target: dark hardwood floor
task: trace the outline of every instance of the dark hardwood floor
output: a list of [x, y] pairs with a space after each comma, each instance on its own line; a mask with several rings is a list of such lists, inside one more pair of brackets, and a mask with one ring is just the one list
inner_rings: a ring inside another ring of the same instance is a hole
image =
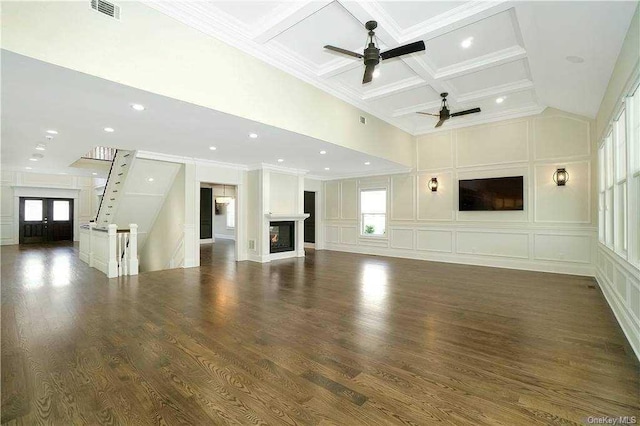
[[232, 245], [224, 241], [202, 248], [203, 267], [146, 273], [136, 277], [110, 280], [80, 261], [74, 246], [2, 247], [2, 407], [2, 424], [41, 424], [307, 424], [314, 425], [403, 424], [510, 425], [585, 424], [589, 416], [639, 416], [640, 406], [640, 369], [600, 291], [589, 278], [309, 250], [308, 257], [265, 264], [233, 262]]

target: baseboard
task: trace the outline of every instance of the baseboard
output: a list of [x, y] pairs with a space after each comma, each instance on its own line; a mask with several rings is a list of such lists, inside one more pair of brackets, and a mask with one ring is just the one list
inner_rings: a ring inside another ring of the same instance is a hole
[[235, 241], [235, 235], [218, 234], [214, 234], [215, 239], [233, 240]]
[[207, 238], [209, 239], [200, 239], [200, 244], [210, 244], [214, 242], [215, 241], [211, 238]]
[[315, 249], [316, 247], [315, 243], [309, 243], [305, 242], [304, 244], [304, 248], [306, 248]]
[[517, 259], [495, 258], [487, 256], [478, 256], [444, 253], [428, 252], [409, 250], [395, 249], [384, 247], [362, 246], [347, 246], [339, 244], [325, 243], [324, 249], [336, 251], [363, 254], [420, 260], [449, 263], [502, 268], [511, 269], [585, 276], [595, 277], [595, 268], [593, 264], [579, 263], [534, 261], [526, 259]]

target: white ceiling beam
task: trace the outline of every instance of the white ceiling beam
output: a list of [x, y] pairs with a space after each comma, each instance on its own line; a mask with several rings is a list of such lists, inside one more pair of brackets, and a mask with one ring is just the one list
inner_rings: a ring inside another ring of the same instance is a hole
[[488, 68], [525, 58], [526, 54], [525, 49], [520, 46], [513, 46], [508, 48], [466, 61], [438, 69], [433, 77], [438, 80], [446, 80], [472, 73]]
[[410, 115], [420, 111], [425, 112], [429, 110], [433, 110], [440, 107], [441, 103], [441, 99], [436, 101], [433, 101], [402, 108], [395, 110], [392, 114], [393, 117], [401, 117], [406, 115]]
[[472, 92], [456, 97], [456, 104], [463, 104], [497, 96], [501, 96], [522, 91], [533, 89], [534, 85], [532, 81], [525, 79], [514, 82], [492, 87], [485, 89]]
[[414, 76], [374, 89], [367, 90], [361, 99], [368, 101], [381, 98], [396, 93], [423, 86], [427, 86], [426, 82], [418, 76]]
[[312, 15], [331, 3], [331, 0], [310, 0], [312, 1], [286, 3], [287, 7], [283, 8], [279, 13], [275, 13], [273, 17], [267, 21], [259, 28], [254, 32], [253, 40], [261, 44], [263, 44], [267, 42], [301, 21]]

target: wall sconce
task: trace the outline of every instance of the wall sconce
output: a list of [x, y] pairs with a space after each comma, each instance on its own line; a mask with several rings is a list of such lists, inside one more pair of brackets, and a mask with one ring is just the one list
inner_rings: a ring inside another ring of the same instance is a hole
[[565, 186], [569, 179], [569, 175], [565, 168], [558, 168], [554, 174], [553, 175], [553, 180], [557, 185], [558, 186]]
[[429, 189], [433, 192], [436, 192], [438, 187], [438, 182], [436, 177], [432, 177], [428, 183], [427, 185]]

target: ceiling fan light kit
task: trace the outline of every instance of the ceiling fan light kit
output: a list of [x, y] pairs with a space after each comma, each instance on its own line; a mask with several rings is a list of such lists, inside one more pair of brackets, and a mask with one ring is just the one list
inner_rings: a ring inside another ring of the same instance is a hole
[[381, 60], [385, 60], [425, 50], [425, 45], [423, 41], [419, 41], [397, 47], [381, 53], [377, 45], [374, 31], [377, 27], [377, 21], [368, 21], [364, 27], [368, 30], [367, 45], [362, 54], [354, 52], [341, 48], [325, 44], [324, 48], [336, 52], [363, 60], [365, 67], [363, 78], [363, 84], [371, 82], [374, 76], [375, 67], [379, 64]]

